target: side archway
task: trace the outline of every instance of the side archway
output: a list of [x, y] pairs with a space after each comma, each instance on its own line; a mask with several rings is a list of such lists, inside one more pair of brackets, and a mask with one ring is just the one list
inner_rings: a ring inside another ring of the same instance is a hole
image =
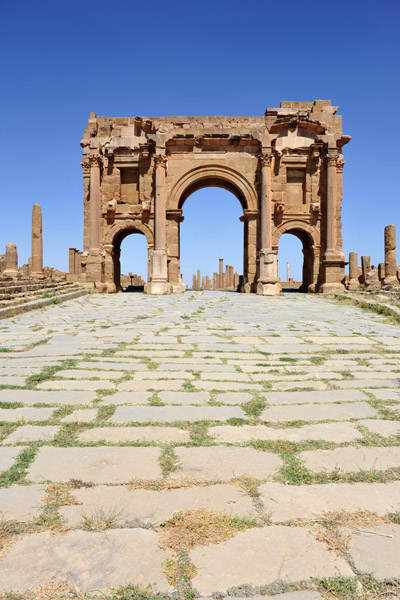
[[279, 245], [280, 239], [283, 234], [290, 234], [296, 236], [301, 242], [303, 247], [302, 251], [303, 255], [302, 284], [299, 291], [304, 292], [313, 292], [317, 291], [319, 282], [318, 283], [320, 260], [320, 254], [319, 235], [315, 228], [301, 221], [290, 221], [276, 227], [273, 233], [273, 247], [278, 253], [278, 261], [279, 259]]
[[149, 279], [149, 254], [154, 245], [153, 238], [153, 233], [150, 227], [141, 221], [133, 220], [125, 220], [122, 222], [114, 223], [108, 230], [104, 238], [105, 264], [105, 279], [107, 286], [107, 291], [112, 292], [117, 292], [122, 290], [120, 282], [121, 273], [120, 264], [120, 260], [121, 244], [126, 237], [132, 234], [140, 234], [145, 236], [147, 243], [148, 254], [146, 278]]

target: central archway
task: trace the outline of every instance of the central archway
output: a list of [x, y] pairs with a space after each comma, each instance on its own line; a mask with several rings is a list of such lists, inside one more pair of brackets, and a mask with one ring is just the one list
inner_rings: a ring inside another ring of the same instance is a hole
[[[169, 242], [170, 253], [168, 259], [168, 271], [169, 281], [174, 285], [178, 286], [180, 282], [180, 224], [183, 220], [183, 208], [186, 201], [195, 192], [205, 188], [222, 188], [230, 192], [239, 200], [242, 211], [240, 219], [243, 223], [243, 275], [244, 291], [255, 291], [258, 271], [257, 258], [257, 245], [258, 241], [257, 220], [258, 215], [257, 200], [257, 194], [254, 186], [241, 173], [230, 167], [215, 165], [202, 165], [185, 173], [174, 185], [169, 196], [167, 206], [167, 238]], [[174, 247], [173, 240], [177, 240], [178, 244]]]

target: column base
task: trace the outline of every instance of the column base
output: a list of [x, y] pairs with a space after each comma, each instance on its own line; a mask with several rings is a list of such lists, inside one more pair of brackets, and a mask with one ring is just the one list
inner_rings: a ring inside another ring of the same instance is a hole
[[106, 291], [106, 287], [103, 282], [104, 262], [104, 256], [100, 250], [93, 250], [88, 253], [86, 261], [86, 280], [88, 289], [92, 289], [97, 292], [101, 292]]
[[350, 291], [354, 291], [358, 289], [359, 285], [359, 282], [355, 279], [350, 279], [347, 285], [347, 289]]
[[256, 293], [259, 295], [265, 295], [274, 296], [279, 294], [281, 290], [281, 284], [277, 275], [278, 270], [277, 267], [277, 251], [270, 249], [261, 249], [259, 255], [259, 260], [260, 276], [257, 283]]
[[183, 293], [185, 290], [185, 284], [181, 283], [183, 284], [173, 284], [171, 287], [171, 293], [175, 294], [176, 293]]
[[335, 294], [342, 293], [346, 290], [343, 284], [337, 282], [333, 282], [331, 283], [325, 283], [320, 286], [319, 292], [323, 294]]
[[281, 286], [280, 282], [270, 283], [264, 283], [260, 281], [257, 284], [257, 295], [272, 296], [278, 296], [281, 291]]
[[164, 250], [152, 250], [150, 257], [150, 281], [147, 288], [147, 293], [157, 295], [166, 294], [170, 293], [170, 285], [167, 280], [168, 279], [167, 260], [167, 252]]
[[36, 279], [41, 280], [45, 279], [44, 273], [43, 272], [39, 272], [35, 273], [36, 272], [32, 272], [31, 271], [30, 276]]
[[345, 278], [345, 256], [341, 251], [331, 250], [327, 250], [324, 254], [324, 259], [322, 264], [323, 268], [323, 278], [324, 282], [319, 287], [319, 293], [328, 294], [332, 294], [343, 293], [345, 290], [344, 282]]
[[19, 274], [18, 270], [8, 269], [10, 270], [5, 269], [7, 270], [3, 271], [2, 276], [7, 277], [15, 278], [19, 276]]
[[396, 276], [388, 276], [390, 277], [385, 277], [382, 283], [383, 283], [384, 286], [388, 286], [397, 287], [400, 285], [399, 281]]

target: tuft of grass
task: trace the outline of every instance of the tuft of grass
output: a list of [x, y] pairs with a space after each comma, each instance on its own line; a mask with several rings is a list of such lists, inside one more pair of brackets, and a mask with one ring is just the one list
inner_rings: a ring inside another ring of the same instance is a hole
[[255, 396], [252, 400], [242, 405], [242, 407], [247, 416], [256, 418], [259, 417], [266, 406], [266, 400], [263, 398]]
[[400, 511], [398, 511], [393, 513], [389, 513], [385, 516], [387, 516], [387, 519], [396, 524], [400, 525]]
[[188, 599], [196, 597], [190, 585], [190, 580], [196, 576], [197, 572], [195, 565], [191, 562], [187, 551], [181, 549], [172, 556], [167, 559], [163, 566], [165, 575], [169, 584], [176, 588], [178, 597]]
[[299, 457], [292, 453], [288, 452], [282, 452], [281, 456], [285, 463], [280, 468], [277, 474], [274, 478], [277, 481], [293, 485], [313, 484], [313, 474], [307, 469], [299, 458]]
[[162, 471], [163, 476], [166, 477], [172, 472], [176, 471], [178, 467], [178, 458], [174, 451], [173, 447], [169, 445], [165, 445], [163, 449], [159, 460]]
[[143, 589], [135, 585], [129, 585], [127, 586], [119, 587], [112, 595], [107, 598], [107, 600], [170, 600], [170, 595], [157, 592], [152, 590], [151, 586], [147, 587]]
[[200, 509], [196, 510], [184, 510], [175, 514], [168, 520], [160, 524], [159, 529], [161, 537], [162, 547], [174, 549], [190, 548], [199, 545], [206, 545], [218, 543], [226, 540], [233, 536], [237, 533], [255, 525], [254, 520], [230, 516], [215, 510], [205, 509]]
[[81, 525], [82, 529], [89, 531], [104, 531], [108, 529], [116, 528], [118, 523], [118, 519], [123, 511], [115, 507], [106, 508], [100, 507], [95, 509], [91, 512], [82, 514], [82, 520]]
[[7, 353], [7, 352], [11, 352], [11, 349], [10, 349], [6, 347], [0, 347], [0, 352]]
[[325, 589], [327, 593], [332, 594], [333, 597], [339, 598], [342, 600], [351, 600], [355, 599], [358, 595], [358, 584], [356, 578], [338, 576], [333, 578], [323, 578], [319, 580], [320, 585]]

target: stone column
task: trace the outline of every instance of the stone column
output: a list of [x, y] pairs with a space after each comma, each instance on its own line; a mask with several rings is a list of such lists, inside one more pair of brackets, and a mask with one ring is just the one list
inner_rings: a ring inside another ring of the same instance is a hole
[[6, 246], [6, 268], [3, 273], [5, 277], [12, 277], [14, 278], [18, 276], [18, 257], [16, 244], [12, 243], [8, 243]]
[[104, 276], [105, 280], [106, 290], [109, 293], [114, 293], [117, 291], [115, 282], [114, 273], [114, 244], [104, 244], [105, 256], [105, 271]]
[[180, 273], [180, 224], [185, 219], [182, 215], [182, 209], [172, 209], [166, 211], [167, 223], [167, 240], [166, 245], [168, 249], [168, 280], [170, 287], [172, 293], [180, 293], [184, 291], [184, 286], [181, 280]]
[[277, 252], [272, 249], [272, 177], [271, 169], [272, 163], [272, 153], [260, 154], [261, 170], [261, 196], [260, 200], [261, 214], [261, 248], [259, 254], [259, 278], [257, 284], [257, 294], [262, 295], [278, 295], [282, 289], [278, 279], [277, 258]]
[[69, 274], [71, 275], [75, 274], [75, 259], [76, 249], [74, 248], [69, 248]]
[[154, 159], [155, 195], [155, 215], [154, 219], [155, 229], [155, 244], [154, 249], [151, 254], [151, 272], [149, 290], [149, 294], [164, 294], [168, 292], [169, 288], [167, 280], [168, 276], [167, 263], [166, 236], [166, 186], [165, 182], [167, 163], [167, 157], [163, 154], [155, 154]]
[[358, 254], [355, 252], [349, 252], [349, 275], [348, 290], [353, 290], [357, 289], [359, 284], [358, 275]]
[[384, 285], [391, 286], [398, 286], [399, 282], [397, 278], [397, 270], [396, 247], [396, 228], [394, 224], [392, 224], [385, 227], [385, 272]]
[[362, 276], [363, 282], [365, 285], [367, 278], [367, 277], [371, 269], [371, 260], [370, 256], [361, 256]]
[[223, 262], [224, 258], [220, 258], [219, 261], [219, 289], [222, 289], [224, 286], [224, 281]]
[[323, 264], [324, 282], [320, 288], [320, 292], [325, 293], [339, 293], [344, 291], [344, 287], [343, 283], [344, 277], [345, 258], [343, 252], [338, 248], [337, 241], [337, 204], [338, 200], [337, 187], [337, 168], [343, 169], [343, 162], [339, 157], [337, 148], [335, 142], [330, 141], [328, 144], [328, 151], [326, 157], [326, 245]]
[[43, 269], [43, 253], [42, 230], [42, 214], [40, 204], [34, 204], [32, 211], [32, 268], [31, 273], [33, 277], [40, 279], [44, 278]]
[[103, 291], [103, 270], [104, 260], [101, 247], [101, 191], [100, 187], [101, 181], [101, 166], [102, 160], [100, 154], [94, 154], [89, 157], [90, 167], [90, 182], [89, 205], [89, 250], [86, 263], [86, 277], [89, 287], [93, 287], [97, 291]]
[[289, 261], [287, 261], [286, 270], [286, 280], [288, 283], [290, 278], [289, 265]]
[[199, 292], [201, 288], [201, 271], [199, 270], [197, 270], [197, 288], [196, 288]]

